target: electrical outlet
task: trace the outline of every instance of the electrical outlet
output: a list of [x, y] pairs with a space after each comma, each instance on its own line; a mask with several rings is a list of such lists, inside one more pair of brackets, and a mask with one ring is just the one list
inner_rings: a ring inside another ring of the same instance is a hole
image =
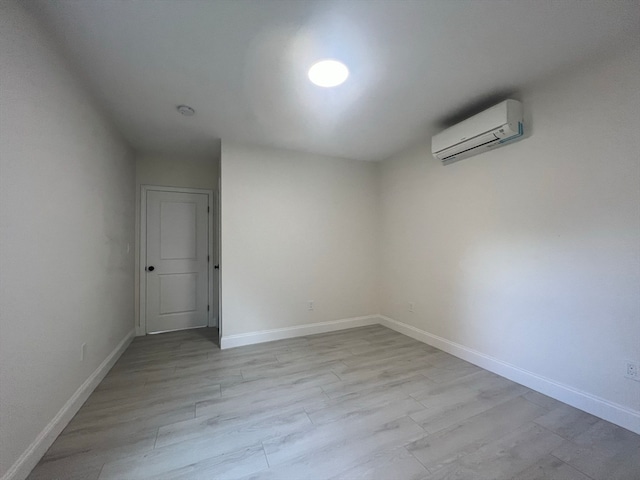
[[81, 346], [81, 350], [80, 361], [83, 362], [86, 356], [86, 350], [87, 346], [86, 343], [83, 343]]
[[309, 301], [308, 304], [308, 309], [309, 311], [313, 311], [314, 309], [314, 303], [313, 301]]
[[414, 304], [413, 302], [409, 302], [408, 305], [408, 311], [412, 313], [414, 312]]
[[636, 362], [628, 361], [626, 362], [625, 377], [638, 381], [640, 381], [640, 367], [638, 363]]

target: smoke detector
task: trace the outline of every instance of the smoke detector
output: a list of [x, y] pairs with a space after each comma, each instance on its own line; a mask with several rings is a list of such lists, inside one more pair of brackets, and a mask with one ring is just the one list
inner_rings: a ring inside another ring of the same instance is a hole
[[195, 115], [195, 111], [193, 108], [186, 105], [180, 105], [176, 107], [177, 111], [184, 116], [191, 116]]

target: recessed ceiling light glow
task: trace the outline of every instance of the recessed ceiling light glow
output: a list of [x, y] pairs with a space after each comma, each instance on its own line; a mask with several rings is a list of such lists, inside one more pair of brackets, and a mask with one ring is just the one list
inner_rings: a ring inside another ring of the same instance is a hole
[[308, 72], [309, 79], [316, 85], [323, 87], [333, 87], [342, 84], [350, 74], [346, 66], [341, 62], [334, 60], [323, 60], [313, 65]]

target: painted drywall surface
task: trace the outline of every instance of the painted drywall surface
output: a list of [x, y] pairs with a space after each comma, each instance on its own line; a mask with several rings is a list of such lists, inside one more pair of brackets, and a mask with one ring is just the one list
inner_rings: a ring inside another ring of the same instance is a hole
[[166, 186], [210, 189], [214, 189], [216, 185], [216, 160], [214, 154], [209, 158], [197, 158], [173, 156], [169, 157], [153, 155], [137, 155], [136, 160], [136, 181], [138, 185], [161, 185]]
[[[375, 209], [376, 183], [376, 165], [371, 163], [229, 144], [223, 141], [221, 174], [222, 242], [222, 323], [224, 336], [301, 325], [377, 313], [376, 284], [376, 258], [377, 213]], [[308, 310], [308, 301], [314, 301], [314, 310]]]
[[[381, 205], [382, 243], [381, 312], [385, 315], [509, 363], [513, 365], [634, 410], [640, 410], [640, 383], [623, 377], [626, 359], [640, 360], [640, 108], [640, 51], [636, 50], [605, 61], [599, 61], [539, 86], [523, 96], [532, 118], [533, 135], [524, 141], [444, 167], [432, 158], [428, 144], [391, 159], [381, 165]], [[414, 302], [414, 314], [408, 311], [408, 302]]]
[[[51, 42], [16, 4], [3, 1], [0, 7], [0, 58], [1, 68], [0, 111], [0, 272], [0, 477], [4, 474], [52, 419], [78, 388], [133, 328], [134, 163], [130, 151], [110, 129], [65, 65], [65, 61], [50, 46]], [[80, 361], [82, 342], [87, 344], [85, 361]]]
[[[187, 157], [181, 157], [177, 155], [169, 156], [164, 156], [153, 154], [137, 154], [135, 163], [136, 167], [135, 219], [135, 265], [139, 266], [140, 242], [140, 211], [141, 185], [149, 185], [194, 188], [215, 190], [217, 186], [218, 166], [220, 161], [219, 146], [217, 151], [212, 151], [211, 156]], [[140, 270], [136, 267], [135, 272], [135, 324], [139, 335], [145, 334], [140, 329]]]

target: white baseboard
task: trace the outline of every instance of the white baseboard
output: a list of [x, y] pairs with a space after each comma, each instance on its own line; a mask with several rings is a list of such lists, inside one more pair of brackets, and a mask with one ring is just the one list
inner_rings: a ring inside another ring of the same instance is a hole
[[40, 433], [32, 443], [5, 474], [1, 480], [22, 480], [26, 478], [58, 436], [84, 403], [132, 341], [135, 335], [135, 331], [133, 328], [100, 365], [76, 391], [44, 429]]
[[379, 315], [369, 315], [367, 316], [355, 317], [337, 320], [290, 327], [224, 336], [221, 339], [221, 349], [225, 349], [283, 339], [335, 331], [352, 328], [379, 324]]
[[640, 434], [640, 411], [634, 410], [564, 384], [555, 381], [520, 368], [462, 345], [385, 316], [379, 314], [380, 324], [405, 335], [430, 345], [513, 381], [565, 403], [634, 432]]

